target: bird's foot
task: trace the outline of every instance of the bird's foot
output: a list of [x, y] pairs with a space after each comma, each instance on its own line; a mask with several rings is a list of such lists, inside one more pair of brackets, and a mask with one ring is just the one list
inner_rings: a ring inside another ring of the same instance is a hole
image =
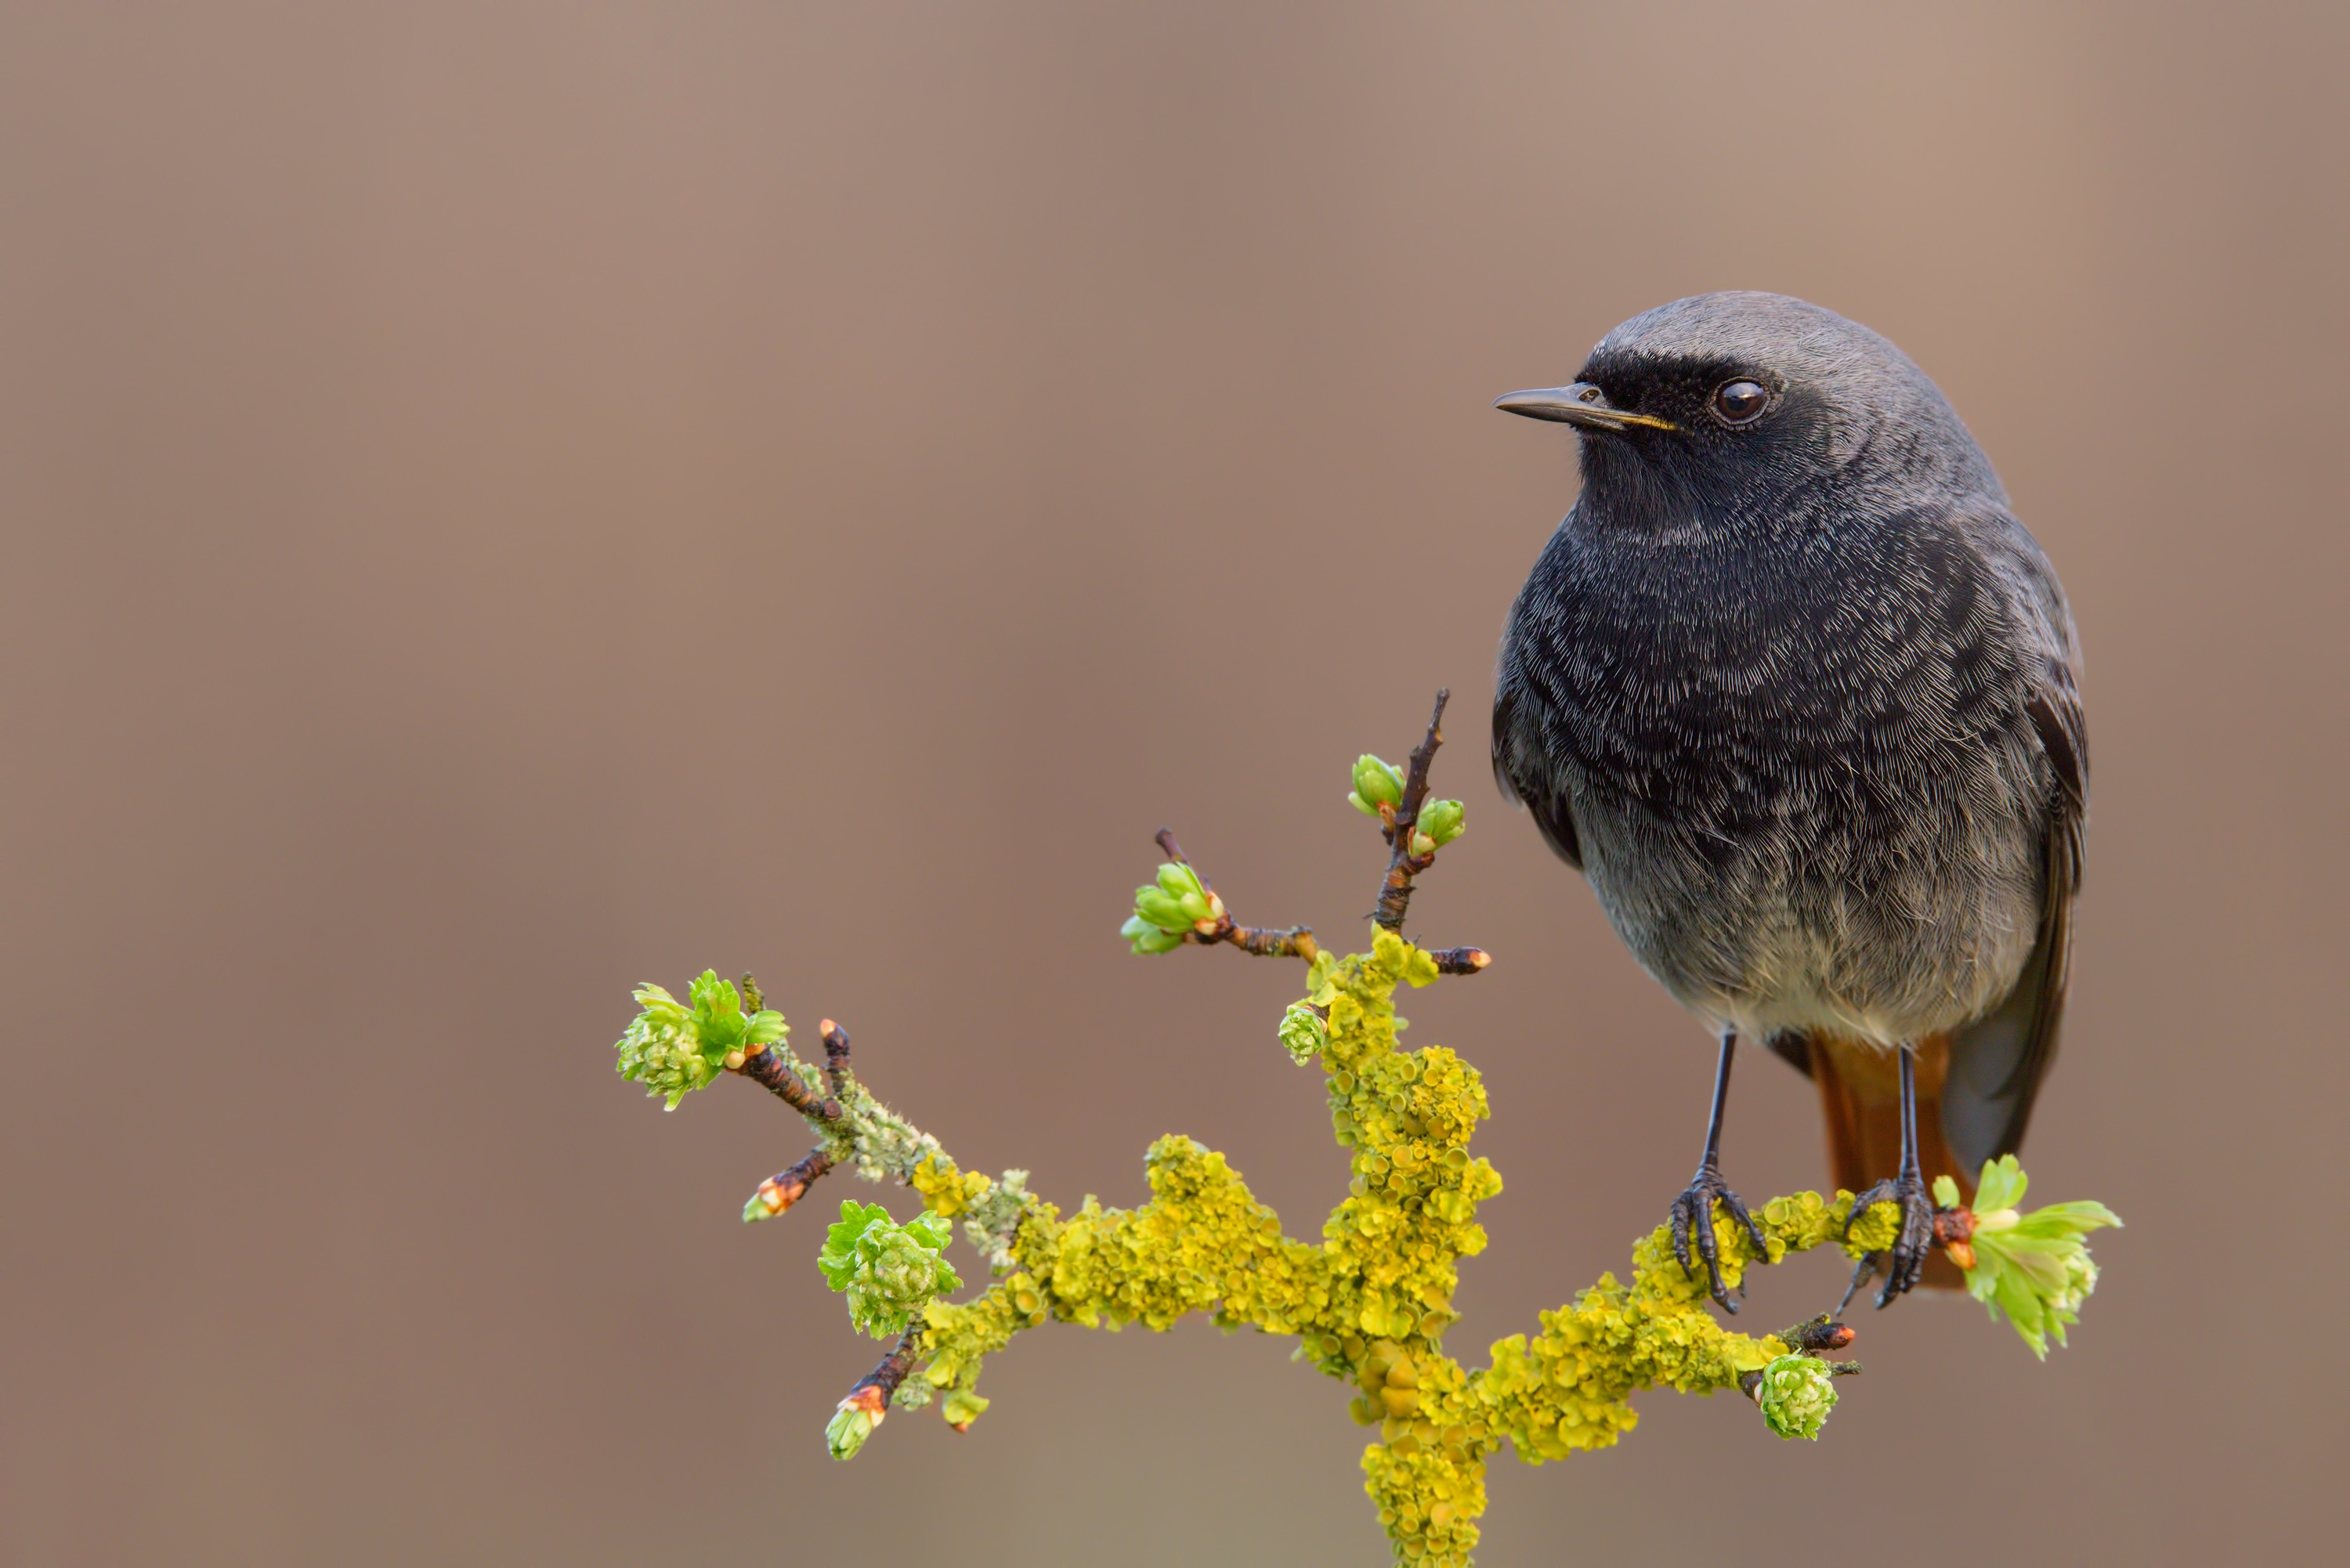
[[1887, 1252], [1865, 1254], [1856, 1266], [1851, 1282], [1834, 1315], [1839, 1317], [1856, 1292], [1881, 1266], [1885, 1279], [1874, 1303], [1879, 1311], [1917, 1285], [1936, 1242], [1936, 1208], [1923, 1177], [1913, 1170], [1873, 1186], [1856, 1198], [1844, 1230], [1848, 1237], [1853, 1224], [1877, 1202], [1898, 1203], [1902, 1221], [1894, 1245]]
[[[1733, 1220], [1746, 1231], [1758, 1262], [1768, 1262], [1769, 1255], [1763, 1232], [1737, 1195], [1726, 1186], [1716, 1163], [1710, 1159], [1700, 1167], [1688, 1188], [1673, 1201], [1669, 1220], [1674, 1253], [1687, 1278], [1692, 1278], [1690, 1244], [1694, 1234], [1697, 1254], [1707, 1271], [1711, 1296], [1725, 1311], [1733, 1314], [1740, 1309], [1724, 1288], [1712, 1210], [1716, 1199], [1723, 1205]], [[1745, 1293], [1742, 1278], [1739, 1293]]]

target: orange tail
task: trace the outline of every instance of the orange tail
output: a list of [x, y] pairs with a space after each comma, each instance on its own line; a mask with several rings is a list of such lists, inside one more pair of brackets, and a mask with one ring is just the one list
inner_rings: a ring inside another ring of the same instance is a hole
[[[1808, 1042], [1809, 1070], [1820, 1090], [1826, 1128], [1832, 1179], [1838, 1187], [1856, 1192], [1898, 1173], [1902, 1142], [1898, 1063], [1893, 1052], [1863, 1043], [1814, 1034]], [[1950, 1055], [1950, 1036], [1935, 1034], [1918, 1042], [1915, 1073], [1919, 1162], [1927, 1180], [1949, 1174], [1958, 1182], [1964, 1202], [1972, 1200], [1974, 1179], [1948, 1149], [1943, 1134], [1940, 1098]], [[1937, 1288], [1963, 1289], [1964, 1274], [1939, 1249], [1930, 1256], [1921, 1282]]]

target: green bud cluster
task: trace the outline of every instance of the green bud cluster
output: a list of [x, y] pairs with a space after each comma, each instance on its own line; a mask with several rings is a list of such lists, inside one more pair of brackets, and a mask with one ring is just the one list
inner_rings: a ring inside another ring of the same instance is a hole
[[854, 1458], [884, 1418], [885, 1411], [858, 1405], [853, 1395], [850, 1399], [844, 1400], [826, 1427], [825, 1435], [829, 1456], [838, 1461]]
[[1375, 755], [1365, 753], [1357, 761], [1352, 773], [1352, 788], [1347, 798], [1355, 808], [1367, 815], [1378, 817], [1381, 806], [1394, 806], [1401, 803], [1405, 781], [1400, 772]]
[[1465, 809], [1461, 802], [1449, 799], [1427, 802], [1421, 808], [1417, 818], [1413, 847], [1416, 854], [1430, 854], [1460, 837], [1465, 827]]
[[645, 1084], [649, 1095], [666, 1098], [665, 1109], [673, 1110], [684, 1096], [713, 1080], [724, 1069], [740, 1066], [744, 1059], [785, 1040], [789, 1032], [782, 1013], [767, 1009], [747, 1016], [742, 1010], [740, 993], [733, 983], [707, 970], [691, 984], [689, 1003], [681, 1003], [662, 987], [648, 983], [632, 992], [641, 1010], [616, 1044], [619, 1076]]
[[[2120, 1227], [2123, 1221], [2103, 1204], [2091, 1200], [2063, 1202], [2024, 1213], [2018, 1210], [2029, 1180], [2012, 1154], [1984, 1165], [1971, 1210], [1973, 1264], [1967, 1271], [1967, 1289], [1998, 1320], [2002, 1312], [2035, 1355], [2044, 1360], [2049, 1337], [2064, 1345], [2066, 1326], [2077, 1322], [2080, 1308], [2095, 1287], [2098, 1271], [2082, 1237], [2099, 1227]], [[1946, 1209], [1958, 1207], [1958, 1184], [1946, 1175], [1935, 1182], [1936, 1201]]]
[[1225, 906], [1188, 865], [1170, 862], [1160, 865], [1154, 883], [1136, 888], [1134, 913], [1120, 929], [1136, 953], [1161, 953], [1181, 946], [1187, 933], [1212, 934], [1225, 916]]
[[1822, 1361], [1797, 1354], [1777, 1356], [1763, 1367], [1752, 1395], [1771, 1431], [1782, 1438], [1816, 1440], [1838, 1398], [1831, 1369]]
[[1278, 1030], [1278, 1038], [1295, 1063], [1302, 1065], [1313, 1060], [1326, 1042], [1327, 1031], [1322, 1012], [1308, 1002], [1293, 1002], [1287, 1008]]
[[843, 1202], [840, 1220], [830, 1227], [817, 1262], [831, 1290], [846, 1293], [852, 1324], [857, 1329], [880, 1339], [900, 1333], [912, 1316], [941, 1293], [960, 1287], [961, 1280], [941, 1255], [950, 1238], [949, 1221], [928, 1211], [900, 1227], [880, 1204], [864, 1205], [852, 1199]]

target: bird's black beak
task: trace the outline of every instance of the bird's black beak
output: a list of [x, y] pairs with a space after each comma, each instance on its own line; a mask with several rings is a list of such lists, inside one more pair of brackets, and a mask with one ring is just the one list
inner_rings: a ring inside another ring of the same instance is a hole
[[1531, 418], [1570, 423], [1581, 429], [1615, 432], [1636, 427], [1671, 431], [1677, 428], [1669, 421], [1654, 416], [1613, 409], [1598, 386], [1577, 381], [1563, 388], [1515, 391], [1495, 400], [1496, 409]]

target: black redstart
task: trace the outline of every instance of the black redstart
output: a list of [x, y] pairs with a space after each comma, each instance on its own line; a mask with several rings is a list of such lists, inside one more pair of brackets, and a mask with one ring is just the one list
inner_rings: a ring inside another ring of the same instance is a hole
[[1586, 875], [1614, 928], [1649, 972], [1720, 1032], [1719, 1064], [1701, 1164], [1670, 1213], [1676, 1251], [1686, 1271], [1690, 1236], [1723, 1308], [1713, 1200], [1760, 1243], [1760, 1231], [1720, 1173], [1717, 1144], [1737, 1038], [1763, 1042], [1819, 1085], [1835, 1181], [1901, 1206], [1903, 1221], [1877, 1299], [1880, 1308], [1923, 1279], [1934, 1245], [1929, 1179], [1949, 1173], [1970, 1196], [1981, 1162], [2016, 1149], [2054, 1049], [2081, 865], [2087, 773], [2074, 633], [2062, 587], [1981, 450], [1935, 385], [1888, 340], [1829, 311], [1783, 296], [1734, 291], [1680, 299], [1625, 321], [1597, 345], [1572, 386], [1506, 395], [1497, 408], [1577, 428], [1583, 487], [1511, 608], [1499, 658], [1492, 751], [1500, 787], [1529, 808], [1552, 847]]

